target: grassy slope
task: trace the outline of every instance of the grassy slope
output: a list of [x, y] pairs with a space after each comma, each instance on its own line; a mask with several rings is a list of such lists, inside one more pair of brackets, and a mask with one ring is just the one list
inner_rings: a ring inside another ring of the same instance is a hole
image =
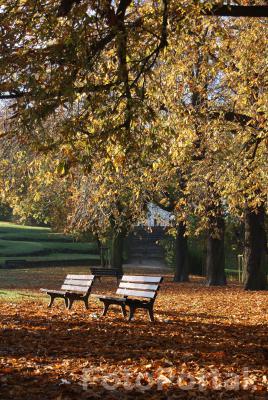
[[58, 261], [67, 260], [71, 260], [98, 259], [97, 243], [90, 243], [74, 242], [70, 237], [55, 233], [52, 232], [50, 228], [36, 227], [32, 227], [13, 224], [5, 222], [0, 222], [0, 265], [9, 259], [25, 259], [28, 261], [50, 261], [54, 260]]

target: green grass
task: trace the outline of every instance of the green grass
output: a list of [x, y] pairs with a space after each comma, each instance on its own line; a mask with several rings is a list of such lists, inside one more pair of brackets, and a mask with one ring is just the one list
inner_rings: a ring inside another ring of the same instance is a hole
[[44, 297], [39, 295], [38, 293], [26, 290], [0, 290], [0, 301], [15, 302], [19, 302], [23, 300], [33, 300], [44, 301]]
[[6, 222], [0, 222], [0, 265], [4, 264], [6, 260], [15, 259], [13, 260], [40, 261], [48, 261], [81, 260], [90, 259], [99, 260], [97, 245], [95, 242], [88, 243], [84, 242], [77, 242], [72, 239], [72, 237], [52, 232], [50, 228], [25, 226]]
[[42, 261], [57, 261], [82, 260], [80, 261], [87, 260], [98, 260], [99, 256], [95, 254], [78, 254], [54, 253], [56, 254], [51, 254], [44, 256], [32, 256], [34, 257], [29, 256], [25, 257], [21, 256], [13, 257], [0, 257], [0, 265], [4, 264], [6, 260], [25, 260], [29, 262]]
[[49, 253], [53, 252], [59, 253], [65, 250], [75, 253], [76, 252], [85, 253], [89, 254], [91, 252], [96, 253], [97, 248], [95, 243], [80, 243], [44, 242], [15, 241], [5, 240], [0, 240], [0, 251], [1, 255], [9, 257], [14, 257], [28, 254], [32, 256], [35, 253], [45, 252]]
[[7, 238], [11, 240], [15, 238], [19, 239], [22, 237], [26, 239], [43, 240], [53, 240], [72, 241], [72, 238], [61, 234], [52, 232], [50, 228], [22, 225], [18, 225], [13, 223], [0, 221], [0, 239]]

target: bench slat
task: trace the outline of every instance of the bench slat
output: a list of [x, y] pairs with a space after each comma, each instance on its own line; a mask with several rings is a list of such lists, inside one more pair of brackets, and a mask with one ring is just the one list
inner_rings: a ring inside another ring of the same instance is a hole
[[117, 289], [116, 293], [125, 296], [132, 296], [139, 297], [154, 298], [155, 296], [155, 292], [140, 291], [136, 290], [138, 291], [128, 289], [124, 289], [121, 288]]
[[89, 289], [88, 285], [87, 287], [71, 285], [62, 285], [61, 289], [63, 290], [70, 291], [76, 291], [86, 293]]
[[68, 274], [65, 279], [83, 280], [92, 280], [94, 279], [94, 275], [82, 275], [82, 274], [80, 275]]
[[123, 275], [122, 280], [122, 281], [129, 282], [134, 282], [155, 283], [159, 283], [162, 281], [162, 277], [152, 276], [137, 276]]
[[86, 286], [91, 286], [91, 285], [93, 281], [94, 280], [79, 280], [69, 279], [65, 279], [64, 283], [62, 284], [66, 285], [67, 284], [71, 285]]
[[159, 285], [138, 283], [126, 282], [121, 282], [119, 286], [121, 288], [135, 289], [146, 290], [156, 291], [158, 289]]
[[61, 294], [65, 294], [66, 291], [59, 289], [60, 290], [54, 289], [47, 289], [41, 288], [40, 291], [46, 293], [53, 293], [57, 294], [55, 293]]

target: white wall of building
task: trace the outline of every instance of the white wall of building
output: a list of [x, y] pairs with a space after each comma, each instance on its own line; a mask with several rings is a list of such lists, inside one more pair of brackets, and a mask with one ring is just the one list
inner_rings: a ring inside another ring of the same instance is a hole
[[149, 227], [158, 226], [169, 226], [172, 218], [172, 213], [166, 211], [161, 209], [161, 208], [156, 205], [152, 203], [148, 203], [148, 214], [147, 223]]

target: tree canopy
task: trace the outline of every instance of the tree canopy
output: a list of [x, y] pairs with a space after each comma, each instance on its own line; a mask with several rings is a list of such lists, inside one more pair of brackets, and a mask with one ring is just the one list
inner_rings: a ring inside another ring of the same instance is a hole
[[[267, 6], [258, 1], [232, 5], [210, 2], [164, 0], [160, 1], [59, 1], [7, 0], [0, 8], [1, 35], [0, 42], [0, 99], [6, 102], [8, 112], [1, 131], [2, 142], [16, 151], [18, 163], [25, 149], [44, 155], [39, 165], [53, 175], [72, 176], [69, 200], [74, 206], [71, 218], [81, 229], [94, 221], [99, 230], [105, 230], [111, 223], [120, 227], [124, 224], [132, 224], [144, 215], [144, 203], [154, 200], [163, 207], [172, 209], [177, 224], [184, 223], [187, 234], [189, 216], [196, 216], [195, 234], [207, 228], [213, 240], [224, 233], [220, 220], [227, 213], [242, 217], [246, 205], [252, 214], [264, 209], [268, 193], [267, 178], [267, 44]], [[28, 187], [38, 188], [29, 181]]]

